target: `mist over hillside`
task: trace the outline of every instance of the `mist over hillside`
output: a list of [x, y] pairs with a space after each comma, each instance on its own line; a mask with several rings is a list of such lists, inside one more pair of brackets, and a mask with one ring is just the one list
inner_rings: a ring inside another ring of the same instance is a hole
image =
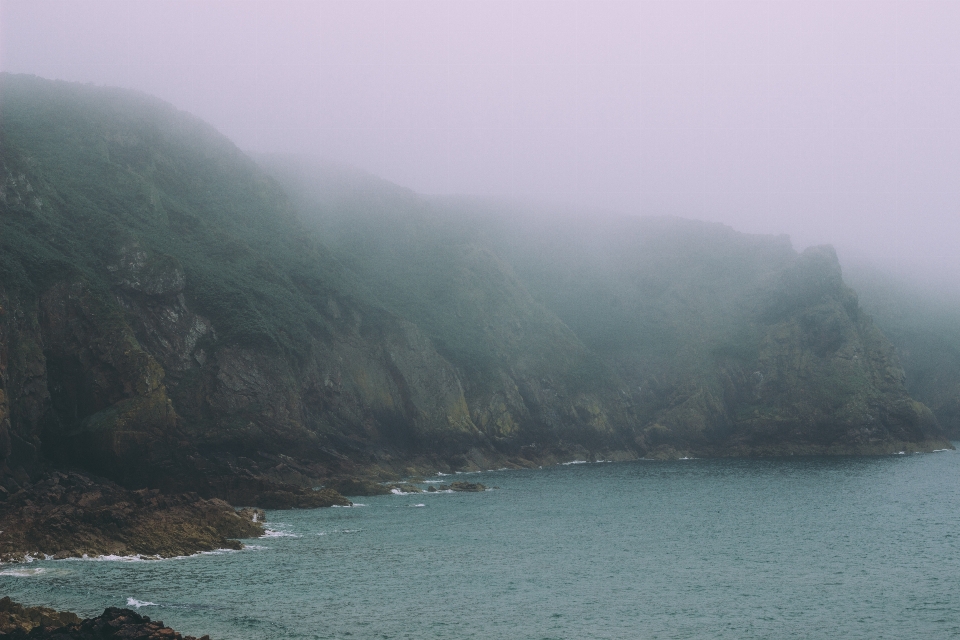
[[259, 0], [228, 2], [0, 0], [0, 564], [34, 563], [1, 570], [0, 636], [181, 634], [139, 613], [159, 612], [187, 638], [454, 637], [688, 637], [948, 636], [960, 626], [955, 531], [960, 525], [957, 442], [960, 437], [960, 73], [960, 1], [640, 0], [621, 1]]
[[132, 486], [152, 485], [256, 503], [297, 503], [299, 488], [357, 473], [388, 474], [409, 466], [463, 470], [497, 464], [525, 465], [578, 456], [611, 457], [875, 452], [948, 446], [929, 408], [909, 397], [894, 348], [862, 311], [829, 246], [796, 253], [785, 237], [744, 235], [722, 225], [670, 218], [546, 216], [507, 204], [425, 198], [376, 178], [317, 163], [261, 157], [277, 181], [208, 126], [156, 99], [130, 92], [4, 74], [2, 81], [3, 208], [2, 263], [5, 459], [11, 478], [54, 464], [78, 465]]

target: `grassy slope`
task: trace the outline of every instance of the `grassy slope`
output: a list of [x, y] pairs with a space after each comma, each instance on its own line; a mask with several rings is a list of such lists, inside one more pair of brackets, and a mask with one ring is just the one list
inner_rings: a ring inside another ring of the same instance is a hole
[[325, 292], [337, 287], [340, 269], [319, 244], [309, 238], [292, 214], [279, 187], [261, 174], [255, 164], [206, 124], [155, 99], [125, 91], [46, 81], [32, 77], [3, 75], [0, 79], [1, 141], [7, 191], [18, 178], [31, 184], [34, 198], [18, 203], [12, 196], [4, 203], [0, 239], [0, 276], [9, 288], [35, 293], [67, 274], [78, 275], [104, 294], [111, 285], [106, 265], [120, 245], [137, 240], [146, 251], [174, 257], [187, 273], [187, 297], [216, 324], [223, 342], [267, 346], [296, 353], [321, 321], [313, 307]]
[[535, 298], [487, 236], [491, 231], [483, 221], [452, 217], [414, 194], [372, 176], [321, 163], [302, 164], [302, 160], [280, 157], [264, 157], [259, 160], [285, 184], [306, 218], [314, 224], [337, 257], [365, 285], [359, 289], [369, 299], [416, 323], [429, 335], [440, 352], [467, 373], [473, 384], [496, 385], [502, 370], [559, 378], [556, 382], [592, 392], [614, 384], [616, 379], [552, 311]]

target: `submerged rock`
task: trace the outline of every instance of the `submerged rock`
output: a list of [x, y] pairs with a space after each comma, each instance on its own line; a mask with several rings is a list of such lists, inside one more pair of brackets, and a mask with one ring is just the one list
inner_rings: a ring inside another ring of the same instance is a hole
[[486, 491], [487, 487], [480, 483], [471, 483], [463, 481], [459, 481], [448, 484], [432, 485], [426, 490], [432, 492], [448, 490], [459, 492], [481, 492]]
[[454, 482], [449, 485], [450, 489], [457, 492], [482, 492], [486, 490], [486, 486], [480, 483], [471, 483], [463, 481], [457, 481], [459, 482]]

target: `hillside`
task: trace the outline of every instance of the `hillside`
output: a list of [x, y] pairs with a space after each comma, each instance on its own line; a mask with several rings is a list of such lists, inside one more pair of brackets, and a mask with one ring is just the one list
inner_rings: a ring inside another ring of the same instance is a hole
[[[633, 451], [649, 456], [881, 452], [914, 448], [918, 442], [945, 444], [931, 412], [904, 391], [904, 375], [892, 346], [859, 307], [856, 294], [844, 284], [836, 253], [828, 246], [796, 254], [786, 237], [750, 236], [721, 225], [671, 218], [629, 218], [600, 214], [587, 216], [470, 199], [423, 198], [346, 168], [294, 158], [264, 157], [259, 161], [285, 185], [305, 221], [316, 226], [330, 250], [346, 265], [362, 272], [384, 299], [396, 298], [392, 310], [417, 320], [431, 338], [442, 345], [455, 330], [444, 325], [449, 307], [432, 301], [437, 278], [461, 297], [478, 297], [476, 282], [454, 278], [471, 256], [481, 252], [495, 257], [535, 301], [563, 322], [592, 355], [592, 379], [603, 387], [615, 384], [630, 420], [618, 430]], [[458, 316], [458, 332], [490, 326], [491, 313]], [[448, 354], [459, 367], [471, 361], [467, 354]], [[484, 351], [496, 354], [493, 342]]]
[[927, 407], [909, 398], [893, 347], [862, 312], [829, 247], [796, 254], [784, 238], [747, 236], [725, 227], [681, 220], [562, 217], [466, 200], [429, 200], [364, 174], [278, 158], [261, 160], [273, 177], [210, 126], [160, 101], [134, 92], [6, 75], [0, 81], [0, 446], [4, 487], [11, 491], [55, 466], [106, 476], [130, 489], [150, 487], [263, 506], [309, 506], [339, 499], [310, 488], [356, 476], [393, 477], [414, 472], [534, 464], [578, 457], [881, 453], [949, 447]]

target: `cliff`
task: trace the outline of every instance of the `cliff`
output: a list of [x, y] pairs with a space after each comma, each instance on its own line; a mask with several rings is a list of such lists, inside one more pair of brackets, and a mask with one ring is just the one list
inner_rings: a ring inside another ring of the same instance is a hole
[[265, 507], [326, 506], [344, 498], [314, 487], [361, 475], [386, 478], [419, 469], [470, 469], [505, 464], [526, 465], [573, 456], [761, 455], [791, 453], [884, 453], [949, 447], [928, 409], [908, 397], [896, 356], [843, 282], [835, 254], [827, 247], [796, 254], [784, 239], [741, 235], [725, 227], [670, 219], [567, 219], [428, 200], [381, 182], [331, 181], [309, 166], [270, 165], [276, 180], [209, 126], [151, 97], [125, 91], [5, 75], [0, 80], [0, 484], [12, 495], [55, 467], [81, 469], [134, 489], [150, 488]]

